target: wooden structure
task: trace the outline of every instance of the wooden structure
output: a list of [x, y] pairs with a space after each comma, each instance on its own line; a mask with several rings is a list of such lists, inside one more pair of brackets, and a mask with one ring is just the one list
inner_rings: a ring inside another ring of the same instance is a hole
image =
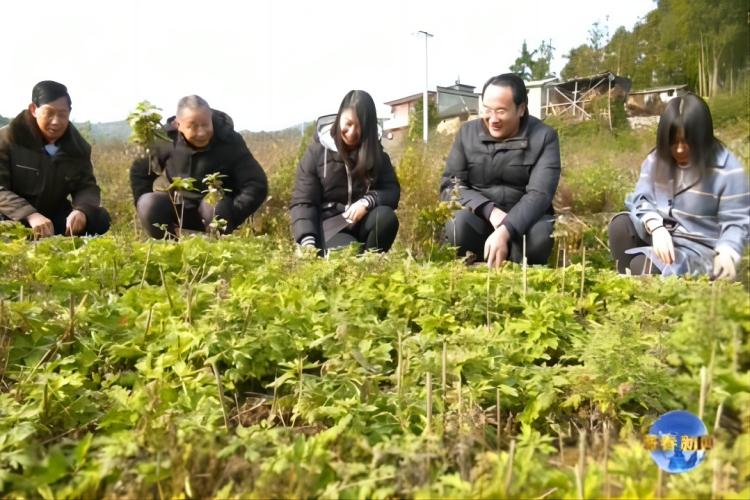
[[545, 108], [548, 102], [548, 88], [559, 83], [561, 81], [556, 77], [551, 77], [545, 79], [526, 82], [527, 93], [528, 97], [528, 109], [530, 114], [538, 118], [543, 119], [546, 117]]
[[600, 74], [584, 77], [578, 77], [559, 83], [546, 86], [546, 104], [542, 106], [544, 116], [562, 116], [579, 120], [593, 119], [593, 114], [597, 113], [593, 105], [594, 100], [602, 96], [606, 96], [607, 106], [598, 111], [608, 122], [611, 130], [612, 126], [612, 102], [624, 101], [631, 87], [630, 79], [618, 76], [610, 72]]

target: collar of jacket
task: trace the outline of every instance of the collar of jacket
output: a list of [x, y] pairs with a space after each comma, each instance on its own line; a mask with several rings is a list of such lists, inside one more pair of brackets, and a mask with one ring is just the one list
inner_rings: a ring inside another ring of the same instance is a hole
[[719, 168], [724, 168], [728, 161], [730, 153], [726, 147], [721, 147], [717, 152], [715, 156], [714, 167]]
[[[683, 180], [683, 184], [679, 190], [675, 190], [675, 195], [683, 192], [693, 187], [700, 182], [706, 172], [702, 172], [700, 168], [691, 167], [684, 175]], [[713, 160], [707, 167], [710, 168], [724, 168], [728, 160], [729, 156], [728, 150], [725, 147], [717, 148]], [[675, 178], [678, 167], [673, 167], [671, 178]]]
[[518, 132], [515, 136], [507, 139], [501, 140], [494, 138], [488, 132], [484, 120], [480, 118], [480, 130], [478, 135], [481, 142], [494, 145], [494, 151], [505, 150], [523, 150], [528, 148], [528, 119], [524, 119]]
[[[28, 110], [24, 110], [15, 117], [9, 124], [14, 141], [18, 144], [32, 150], [41, 151], [45, 144], [41, 133], [36, 122]], [[74, 157], [86, 157], [91, 148], [72, 123], [69, 124], [63, 136], [56, 143], [62, 152]]]

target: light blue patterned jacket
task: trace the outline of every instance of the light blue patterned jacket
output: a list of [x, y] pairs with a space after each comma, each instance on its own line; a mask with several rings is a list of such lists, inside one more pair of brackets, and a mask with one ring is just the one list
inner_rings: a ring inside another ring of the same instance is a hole
[[656, 164], [656, 152], [652, 151], [643, 163], [639, 180], [634, 191], [626, 199], [626, 206], [639, 235], [644, 241], [651, 242], [644, 226], [647, 221], [654, 219], [661, 221], [672, 232], [676, 261], [670, 265], [663, 264], [648, 246], [628, 251], [628, 253], [645, 253], [661, 271], [663, 275], [711, 274], [713, 269], [713, 259], [718, 251], [729, 252], [736, 264], [740, 259], [750, 232], [750, 179], [746, 170], [734, 155], [722, 146], [703, 177], [698, 169], [693, 167], [685, 168], [674, 167], [665, 181], [655, 181], [652, 174]]

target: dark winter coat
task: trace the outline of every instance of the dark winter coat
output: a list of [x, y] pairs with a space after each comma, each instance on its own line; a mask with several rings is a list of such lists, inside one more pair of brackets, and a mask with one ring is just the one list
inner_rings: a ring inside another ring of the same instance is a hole
[[525, 234], [528, 229], [544, 215], [553, 213], [552, 202], [560, 177], [560, 153], [557, 132], [533, 116], [527, 116], [522, 122], [518, 135], [502, 141], [494, 138], [488, 133], [482, 119], [471, 120], [461, 127], [448, 157], [440, 188], [442, 200], [449, 200], [455, 185], [459, 189], [460, 204], [482, 216], [491, 210], [487, 210], [489, 202], [508, 214], [503, 223], [514, 237]]
[[34, 118], [27, 110], [17, 115], [9, 124], [0, 129], [0, 214], [11, 220], [21, 220], [36, 212], [49, 216], [59, 210], [69, 195], [72, 200], [72, 208], [83, 211], [90, 220], [94, 211], [99, 207], [101, 198], [94, 174], [91, 159], [91, 148], [72, 123], [57, 143], [59, 150], [54, 156], [50, 156], [43, 147], [45, 142]]
[[154, 181], [160, 176], [164, 177], [167, 185], [176, 177], [196, 179], [194, 186], [198, 191], [181, 191], [184, 198], [198, 201], [204, 197], [207, 188], [202, 181], [208, 174], [219, 173], [227, 176], [222, 179], [227, 196], [232, 198], [234, 220], [244, 220], [257, 210], [266, 198], [268, 191], [268, 186], [266, 174], [250, 152], [241, 135], [234, 130], [233, 122], [228, 115], [220, 111], [212, 110], [212, 119], [214, 134], [209, 144], [205, 149], [197, 150], [190, 146], [174, 125], [175, 116], [167, 120], [167, 133], [172, 142], [155, 145], [150, 159], [144, 158], [135, 161], [131, 169], [131, 185], [135, 202], [142, 195], [153, 191]]
[[330, 230], [324, 222], [345, 212], [346, 207], [361, 199], [366, 201], [370, 209], [375, 206], [384, 205], [396, 209], [400, 198], [400, 186], [388, 155], [381, 149], [381, 163], [375, 165], [374, 179], [367, 179], [357, 183], [336, 148], [333, 138], [330, 133], [332, 122], [329, 115], [318, 120], [317, 133], [312, 140], [298, 166], [295, 186], [291, 201], [291, 214], [293, 234], [296, 242], [300, 243], [304, 237], [313, 236], [318, 243], [324, 234], [327, 240], [338, 230]]

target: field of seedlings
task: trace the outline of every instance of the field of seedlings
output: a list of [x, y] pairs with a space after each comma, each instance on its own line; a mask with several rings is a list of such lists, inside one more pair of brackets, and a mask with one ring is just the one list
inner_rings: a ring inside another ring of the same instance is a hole
[[[322, 259], [294, 249], [286, 210], [297, 161], [308, 136], [248, 136], [248, 143], [270, 176], [270, 199], [251, 222], [229, 237], [186, 236], [180, 242], [147, 240], [136, 226], [126, 172], [134, 152], [121, 145], [94, 145], [96, 171], [115, 225], [111, 234], [96, 238], [53, 238], [33, 243], [21, 226], [0, 224], [0, 498], [292, 498], [502, 498], [697, 497], [747, 498], [750, 494], [750, 313], [746, 253], [739, 282], [618, 276], [607, 254], [606, 221], [634, 184], [641, 161], [653, 143], [653, 133], [561, 130], [564, 170], [555, 251], [547, 267], [508, 265], [497, 271], [455, 260], [437, 237], [449, 211], [437, 203], [437, 183], [451, 137], [438, 137], [427, 148], [416, 144], [388, 145], [402, 185], [401, 230], [394, 251], [384, 255], [339, 250]], [[660, 473], [642, 442], [649, 427], [662, 413], [683, 408], [700, 416], [716, 440], [704, 463], [687, 474]], [[738, 122], [721, 130], [722, 138], [747, 163], [747, 128]]]

